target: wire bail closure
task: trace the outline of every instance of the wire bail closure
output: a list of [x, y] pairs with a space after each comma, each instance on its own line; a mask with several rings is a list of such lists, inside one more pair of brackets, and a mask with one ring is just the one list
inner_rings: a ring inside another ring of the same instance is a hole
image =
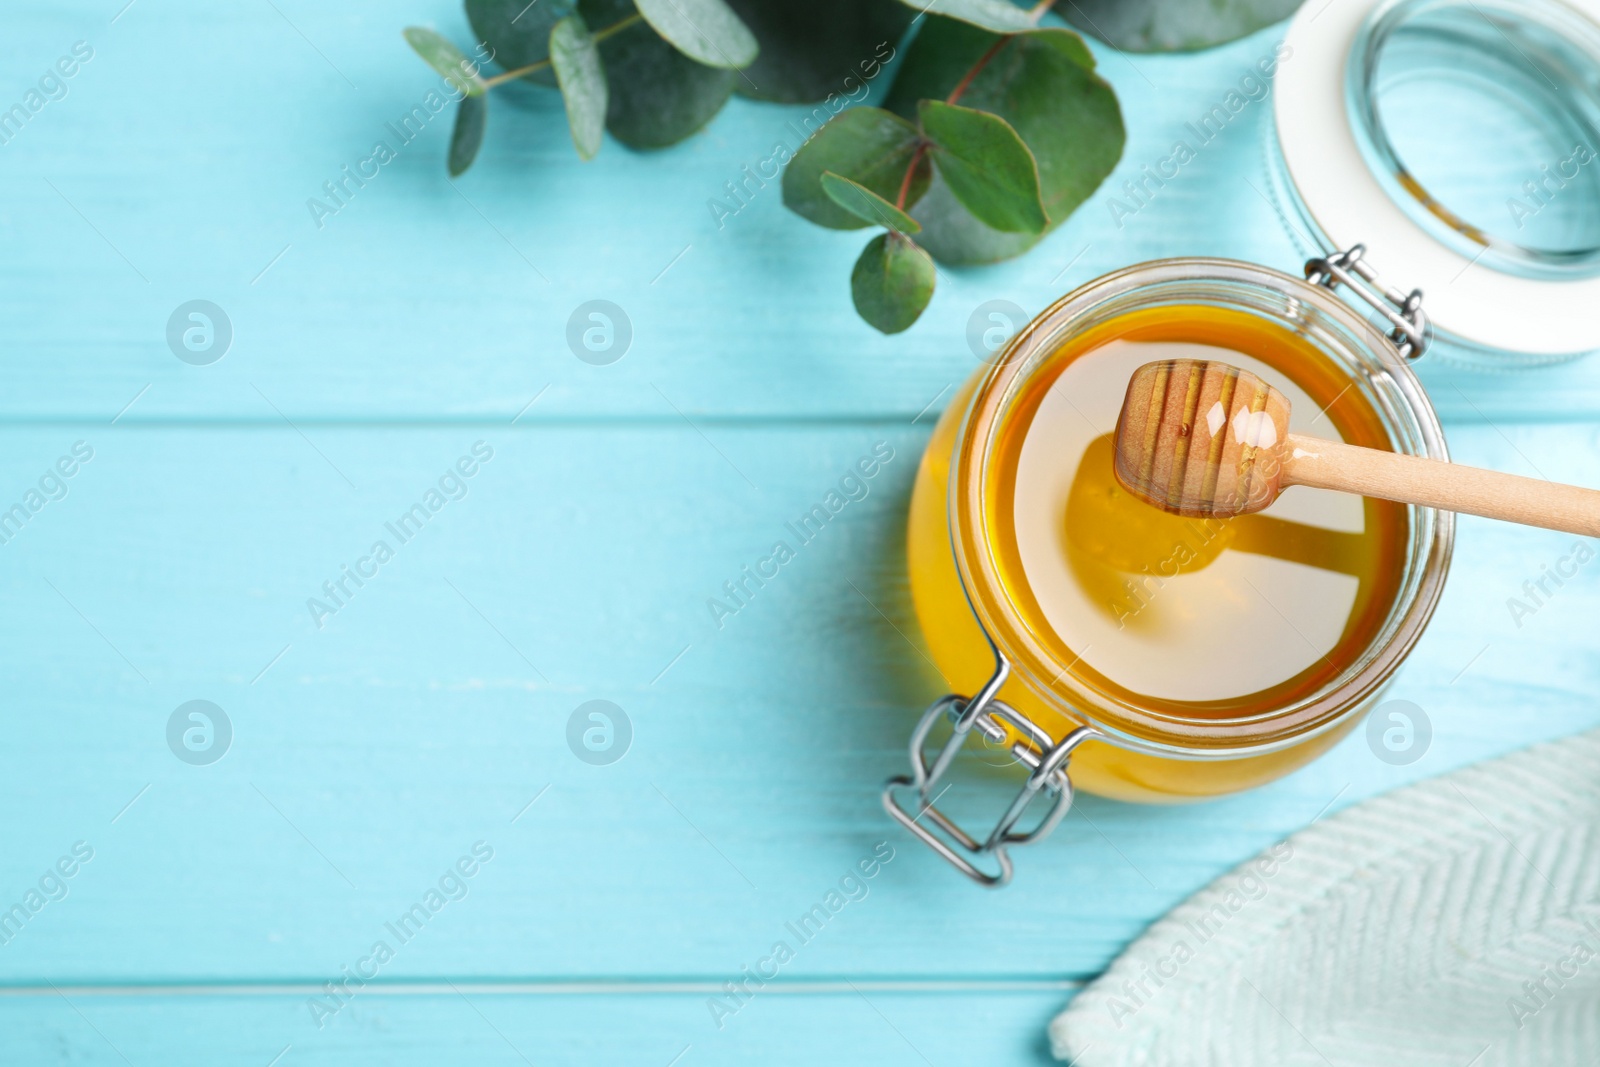
[[1383, 286], [1376, 271], [1363, 260], [1366, 249], [1363, 243], [1350, 248], [1306, 261], [1304, 269], [1308, 282], [1334, 290], [1341, 282], [1385, 318], [1393, 326], [1389, 338], [1404, 360], [1415, 360], [1425, 353], [1431, 339], [1431, 325], [1421, 306], [1424, 293], [1414, 288], [1408, 295], [1392, 287]]
[[[888, 813], [962, 873], [988, 888], [999, 888], [1010, 882], [1013, 870], [1007, 847], [1042, 840], [1056, 827], [1070, 808], [1074, 793], [1066, 765], [1073, 750], [1084, 741], [1101, 735], [1089, 726], [1078, 727], [1058, 741], [1023, 714], [996, 697], [1010, 673], [1010, 665], [996, 649], [996, 673], [973, 698], [950, 694], [933, 702], [923, 714], [910, 740], [909, 751], [913, 775], [889, 778], [881, 797]], [[933, 793], [975, 727], [992, 742], [1001, 742], [1010, 734], [1021, 735], [1008, 752], [1029, 771], [1027, 780], [983, 842], [969, 835], [935, 806], [944, 789]], [[943, 717], [952, 720], [952, 732], [930, 765], [925, 745], [935, 723]], [[1054, 800], [1047, 812], [1031, 830], [1016, 832], [1016, 826], [1041, 792]], [[897, 791], [915, 787], [919, 810], [913, 813], [899, 802]], [[972, 862], [992, 854], [996, 868], [991, 874]], [[934, 827], [922, 824], [925, 817]]]

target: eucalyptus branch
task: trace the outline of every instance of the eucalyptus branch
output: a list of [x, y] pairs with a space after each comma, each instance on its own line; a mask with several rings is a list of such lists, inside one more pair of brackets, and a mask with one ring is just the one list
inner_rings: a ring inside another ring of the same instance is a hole
[[[952, 105], [957, 104], [974, 80], [1002, 49], [1013, 39], [1015, 35], [1004, 35], [997, 40], [970, 68], [944, 101]], [[903, 177], [895, 204], [897, 209], [903, 210], [916, 172], [926, 154], [930, 142], [922, 138], [917, 144]], [[1029, 14], [1035, 20], [1047, 10], [1053, 0], [1045, 0]]]
[[[485, 88], [491, 88], [522, 77], [531, 73], [550, 68], [552, 62], [548, 58], [530, 65], [506, 71], [484, 80]], [[643, 16], [636, 12], [592, 34], [592, 40], [597, 44], [641, 21]]]
[[507, 71], [484, 80], [485, 88], [492, 88], [524, 76], [551, 67], [551, 61], [547, 59], [527, 66]]
[[945, 103], [953, 105], [957, 103], [977, 76], [1008, 43], [1013, 40], [1015, 35], [1006, 35], [997, 40], [972, 66], [947, 97]]
[[916, 146], [909, 165], [903, 177], [895, 204], [896, 208], [903, 211], [915, 173], [927, 150], [929, 142], [921, 139]]
[[[882, 226], [859, 256], [850, 278], [852, 300], [863, 320], [884, 334], [908, 329], [929, 305], [938, 279], [931, 248], [953, 266], [1019, 255], [1079, 206], [1119, 160], [1126, 137], [1116, 96], [1081, 52], [1081, 40], [1070, 30], [1039, 31], [1044, 15], [1073, 11], [1072, 22], [1115, 10], [1138, 48], [1192, 47], [1191, 0], [1048, 0], [954, 0], [901, 43], [928, 10], [928, 0], [616, 0], [610, 24], [591, 31], [570, 0], [465, 0], [467, 18], [481, 46], [472, 58], [434, 28], [406, 26], [404, 38], [430, 68], [464, 88], [451, 135], [446, 167], [453, 178], [470, 168], [483, 143], [492, 89], [529, 77], [558, 90], [578, 158], [593, 159], [607, 134], [631, 149], [646, 151], [678, 143], [704, 127], [735, 92], [736, 73], [760, 62], [759, 89], [745, 76], [753, 97], [792, 102], [819, 101], [817, 125], [795, 150], [780, 147], [724, 185], [732, 204], [719, 194], [707, 202], [718, 229], [781, 174], [783, 204], [809, 221], [831, 228]], [[914, 93], [900, 75], [935, 76], [946, 95], [907, 100], [907, 108], [838, 106], [839, 56], [857, 55], [850, 77], [866, 83], [888, 68], [902, 47], [910, 52], [888, 99]], [[1233, 37], [1249, 31], [1298, 0], [1210, 0]], [[908, 211], [931, 179], [937, 146], [942, 203], [923, 220]], [[900, 180], [877, 171], [869, 162], [903, 160]], [[750, 26], [732, 5], [772, 8]], [[620, 34], [627, 47], [595, 47]], [[1013, 235], [997, 244], [990, 233]]]

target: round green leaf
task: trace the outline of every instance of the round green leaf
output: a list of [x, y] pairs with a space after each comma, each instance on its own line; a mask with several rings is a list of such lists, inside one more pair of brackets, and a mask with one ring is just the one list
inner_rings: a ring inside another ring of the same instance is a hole
[[586, 161], [592, 159], [599, 150], [607, 111], [608, 91], [598, 46], [579, 15], [572, 15], [557, 22], [550, 33], [549, 54], [563, 98], [574, 143], [580, 157]]
[[734, 88], [743, 96], [780, 103], [809, 103], [821, 101], [834, 93], [853, 96], [862, 84], [872, 82], [891, 57], [915, 13], [897, 0], [729, 0], [730, 6], [755, 35], [761, 51]]
[[924, 136], [932, 143], [935, 166], [957, 200], [989, 227], [1007, 232], [1042, 233], [1049, 221], [1041, 200], [1038, 170], [1034, 157], [1013, 128], [1000, 117], [986, 112], [927, 99], [920, 104], [919, 115]]
[[1299, 6], [1302, 0], [1207, 0], [1203, 4], [1190, 0], [1060, 0], [1053, 9], [1070, 23], [1120, 49], [1136, 52], [1188, 51], [1212, 47], [1246, 35], [1290, 16]]
[[867, 245], [852, 271], [851, 284], [854, 305], [863, 319], [882, 333], [891, 334], [901, 332], [913, 324], [928, 305], [935, 286], [936, 274], [932, 258], [908, 238], [892, 232], [879, 235]]
[[[465, 7], [470, 26], [479, 40], [490, 49], [493, 60], [503, 69], [512, 70], [540, 63], [549, 58], [548, 45], [550, 33], [556, 23], [576, 11], [576, 0], [474, 0], [466, 0]], [[524, 75], [525, 79], [549, 86], [556, 85], [553, 73], [547, 68]]]
[[905, 234], [916, 234], [921, 228], [917, 222], [887, 200], [858, 183], [831, 172], [823, 172], [820, 183], [826, 195], [841, 207], [870, 224], [878, 225]]
[[1003, 0], [933, 0], [929, 3], [918, 0], [901, 0], [905, 4], [920, 13], [936, 14], [998, 33], [1013, 33], [1032, 29], [1035, 25], [1026, 10]]
[[[696, 132], [714, 117], [729, 97], [738, 74], [693, 62], [665, 41], [648, 25], [640, 21], [606, 38], [599, 46], [608, 85], [607, 130], [621, 142], [638, 150], [672, 145]], [[580, 0], [580, 10], [587, 26], [608, 27], [635, 12], [631, 0]]]
[[708, 66], [730, 69], [739, 69], [747, 66], [756, 59], [759, 49], [756, 38], [723, 0], [635, 0], [638, 11], [658, 34], [686, 56]]
[[[914, 126], [900, 117], [877, 108], [857, 107], [840, 112], [806, 142], [784, 169], [782, 183], [784, 205], [818, 225], [838, 229], [857, 229], [869, 224], [834, 201], [822, 187], [822, 175], [827, 171], [847, 178], [889, 202], [896, 203], [905, 174], [914, 157], [921, 137]], [[918, 167], [905, 202], [913, 205], [927, 186], [929, 167], [924, 159]]]
[[[1093, 62], [1079, 37], [1070, 30], [1054, 28], [1013, 36], [967, 87], [959, 103], [1000, 115], [1016, 130], [1035, 158], [1049, 229], [1061, 223], [1094, 192], [1120, 159], [1125, 135], [1116, 95], [1093, 71]], [[919, 100], [945, 98], [1000, 37], [961, 22], [930, 16], [908, 50], [885, 106], [901, 115], [915, 115]], [[1016, 256], [1038, 242], [1037, 234], [1003, 232], [983, 224], [955, 198], [947, 184], [937, 174], [911, 214], [924, 226], [918, 242], [943, 264], [964, 265], [994, 262]]]
[[482, 144], [486, 124], [488, 95], [465, 96], [460, 100], [450, 142], [448, 157], [448, 172], [453, 177], [461, 174], [471, 166]]
[[405, 28], [403, 35], [412, 48], [438, 73], [447, 79], [459, 92], [474, 96], [485, 92], [486, 88], [477, 66], [451, 42], [432, 29], [414, 26]]

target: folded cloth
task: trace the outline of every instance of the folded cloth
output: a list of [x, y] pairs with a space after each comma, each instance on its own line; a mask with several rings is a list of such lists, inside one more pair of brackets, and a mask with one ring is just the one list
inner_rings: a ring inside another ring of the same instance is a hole
[[1054, 1055], [1079, 1067], [1156, 1067], [1284, 1065], [1575, 1065], [1600, 1063], [1600, 730], [1485, 762], [1378, 797], [1310, 826], [1227, 874], [1155, 923], [1053, 1021], [1050, 1034]]

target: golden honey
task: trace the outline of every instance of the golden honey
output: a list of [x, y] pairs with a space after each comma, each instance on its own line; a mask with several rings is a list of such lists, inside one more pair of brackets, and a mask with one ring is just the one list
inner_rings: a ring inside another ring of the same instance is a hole
[[[1256, 728], [1270, 736], [1276, 716], [1338, 688], [1381, 643], [1403, 592], [1413, 537], [1412, 509], [1400, 504], [1296, 486], [1264, 513], [1225, 519], [1187, 519], [1167, 514], [1129, 495], [1113, 477], [1112, 435], [1129, 377], [1142, 363], [1173, 358], [1219, 359], [1254, 371], [1285, 392], [1292, 404], [1291, 430], [1391, 450], [1391, 429], [1352, 373], [1299, 330], [1264, 315], [1201, 303], [1174, 303], [1129, 310], [1080, 329], [1034, 362], [997, 418], [974, 491], [983, 502], [973, 522], [988, 557], [982, 562], [1014, 628], [1052, 678], [1010, 679], [999, 696], [1057, 737], [1082, 722], [1134, 719], [1163, 723], [1203, 759], [1187, 759], [1091, 740], [1073, 755], [1071, 777], [1080, 788], [1124, 799], [1159, 802], [1194, 799], [1262, 784], [1310, 760], [1346, 733], [1377, 689], [1368, 685], [1330, 728], [1313, 731], [1301, 742], [1230, 759], [1222, 749]], [[933, 659], [955, 693], [974, 693], [994, 671], [994, 653], [963, 588], [958, 553], [951, 550], [951, 457], [981, 373], [951, 405], [936, 428], [917, 475], [908, 528], [912, 598]]]

